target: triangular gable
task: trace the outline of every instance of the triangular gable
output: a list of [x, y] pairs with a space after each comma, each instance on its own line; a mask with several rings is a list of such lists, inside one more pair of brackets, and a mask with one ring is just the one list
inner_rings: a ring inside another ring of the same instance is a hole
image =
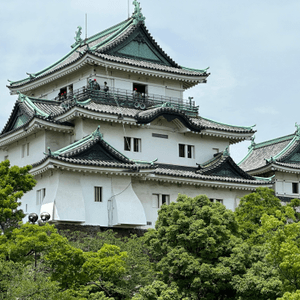
[[290, 151], [277, 160], [284, 163], [300, 164], [300, 141], [297, 141], [293, 148], [292, 146], [292, 148], [291, 151]]
[[118, 157], [111, 152], [108, 147], [104, 147], [104, 142], [100, 140], [97, 141], [97, 142], [92, 145], [87, 149], [77, 154], [71, 156], [71, 157], [80, 159], [91, 160], [97, 160], [114, 162], [123, 163], [125, 162], [128, 163], [128, 160], [124, 158], [123, 160]]
[[221, 156], [216, 159], [217, 160], [212, 160], [208, 165], [208, 166], [201, 169], [197, 172], [202, 174], [205, 175], [215, 176], [228, 177], [253, 180], [255, 178], [245, 172], [234, 162], [230, 156], [225, 156], [221, 155]]
[[18, 103], [16, 103], [16, 104], [10, 116], [10, 117], [1, 133], [1, 135], [5, 133], [9, 132], [22, 126], [28, 122], [32, 117], [22, 108], [22, 104]]
[[145, 28], [143, 24], [141, 24], [125, 39], [117, 45], [108, 50], [106, 53], [112, 55], [121, 57], [125, 57], [133, 59], [142, 60], [174, 67], [178, 67], [175, 62], [174, 62], [166, 55], [149, 34]]

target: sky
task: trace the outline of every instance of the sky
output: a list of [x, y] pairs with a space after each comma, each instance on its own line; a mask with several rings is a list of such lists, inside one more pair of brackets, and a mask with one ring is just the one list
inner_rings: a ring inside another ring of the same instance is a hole
[[[184, 98], [193, 97], [199, 107], [199, 111], [201, 116], [232, 125], [250, 126], [256, 124], [255, 142], [260, 142], [293, 133], [295, 129], [295, 122], [300, 123], [299, 109], [300, 105], [300, 17], [300, 1], [256, 0], [249, 1], [235, 0], [212, 0], [208, 1], [194, 0], [140, 0], [142, 12], [146, 18], [145, 23], [152, 36], [167, 54], [181, 66], [199, 69], [209, 67], [210, 74], [206, 84], [200, 84], [184, 92]], [[74, 0], [12, 0], [8, 1], [0, 0], [0, 128], [4, 127], [17, 97], [9, 94], [7, 79], [15, 81], [26, 77], [26, 72], [34, 73], [48, 66], [70, 51], [70, 47], [74, 42], [75, 32], [80, 24], [85, 36], [85, 13], [88, 17], [87, 33], [88, 37], [128, 18], [128, 0], [88, 0], [84, 1]], [[245, 156], [250, 142], [246, 141], [232, 146], [230, 152], [237, 163]], [[135, 8], [130, 0], [129, 10], [130, 16]]]

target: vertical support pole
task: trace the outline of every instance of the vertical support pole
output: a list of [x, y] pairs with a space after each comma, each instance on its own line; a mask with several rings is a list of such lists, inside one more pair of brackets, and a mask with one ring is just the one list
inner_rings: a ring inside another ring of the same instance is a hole
[[130, 18], [129, 7], [129, 0], [128, 1], [128, 20]]
[[85, 15], [85, 39], [87, 39], [87, 12]]

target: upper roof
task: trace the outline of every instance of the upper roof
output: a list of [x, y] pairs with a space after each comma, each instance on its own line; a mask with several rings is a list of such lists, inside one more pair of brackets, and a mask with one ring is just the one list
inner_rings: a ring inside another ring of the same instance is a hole
[[132, 17], [120, 23], [105, 30], [86, 39], [81, 39], [81, 28], [79, 25], [76, 33], [75, 42], [72, 46], [72, 50], [56, 62], [40, 71], [35, 73], [29, 74], [27, 78], [16, 81], [10, 81], [9, 89], [14, 89], [23, 86], [71, 65], [87, 56], [87, 55], [107, 61], [111, 61], [137, 67], [188, 76], [195, 77], [203, 76], [204, 80], [209, 74], [206, 72], [208, 68], [200, 70], [182, 67], [169, 57], [162, 49], [153, 38], [147, 29], [144, 23], [145, 18], [142, 15], [140, 7], [136, 8], [138, 4], [135, 0], [135, 10]]
[[255, 143], [253, 139], [249, 149], [248, 153], [245, 157], [239, 164], [242, 169], [246, 171], [251, 171], [251, 173], [261, 170], [267, 170], [271, 168], [279, 167], [283, 167], [295, 169], [300, 169], [300, 126], [296, 124], [296, 130], [294, 134], [289, 135], [270, 140], [260, 143]]

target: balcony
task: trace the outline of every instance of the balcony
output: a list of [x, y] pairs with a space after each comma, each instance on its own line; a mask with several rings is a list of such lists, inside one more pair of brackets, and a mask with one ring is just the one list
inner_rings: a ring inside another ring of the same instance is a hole
[[97, 103], [116, 106], [132, 108], [143, 110], [159, 107], [171, 107], [179, 110], [190, 116], [194, 117], [198, 115], [199, 106], [196, 106], [194, 101], [192, 99], [184, 100], [180, 98], [170, 97], [160, 95], [139, 93], [134, 91], [109, 87], [109, 89], [105, 91], [104, 86], [100, 86], [100, 90], [96, 90], [89, 87], [83, 87], [72, 92], [65, 93], [62, 95], [57, 97], [53, 100], [61, 102], [66, 104], [73, 100], [74, 96], [78, 102], [82, 102], [90, 99]]

